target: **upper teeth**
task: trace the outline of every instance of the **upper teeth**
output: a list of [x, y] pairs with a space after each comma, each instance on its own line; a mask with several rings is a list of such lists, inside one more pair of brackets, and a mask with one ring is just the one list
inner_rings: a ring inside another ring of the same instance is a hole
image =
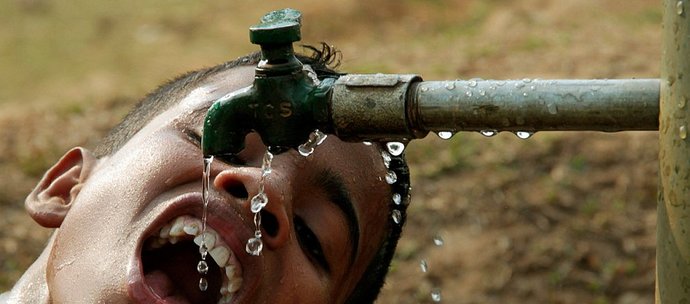
[[189, 216], [181, 216], [174, 219], [162, 227], [159, 232], [148, 240], [146, 246], [147, 250], [159, 248], [168, 243], [176, 244], [180, 239], [190, 236], [194, 236], [194, 243], [201, 246], [202, 238], [205, 243], [210, 255], [219, 267], [225, 270], [224, 273], [223, 283], [220, 290], [222, 296], [219, 303], [230, 303], [236, 291], [241, 287], [242, 281], [241, 272], [236, 259], [226, 243], [219, 237], [217, 232], [207, 226], [206, 233], [202, 236], [200, 219]]

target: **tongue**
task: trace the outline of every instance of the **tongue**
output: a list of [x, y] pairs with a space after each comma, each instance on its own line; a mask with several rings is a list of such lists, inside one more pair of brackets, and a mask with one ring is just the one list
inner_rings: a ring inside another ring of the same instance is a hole
[[182, 295], [178, 293], [175, 288], [175, 285], [165, 273], [159, 270], [156, 270], [152, 272], [145, 275], [146, 281], [155, 294], [161, 297], [166, 303], [175, 304], [189, 304], [190, 302]]
[[[187, 241], [174, 245], [168, 245], [154, 251], [145, 253], [144, 258], [145, 278], [152, 291], [163, 299], [172, 303], [216, 303], [220, 295], [219, 291], [220, 287], [219, 277], [220, 273], [218, 267], [210, 267], [209, 272], [206, 276], [209, 282], [209, 288], [205, 291], [200, 291], [198, 285], [200, 276], [196, 270], [196, 266], [199, 260], [198, 248], [192, 241]], [[211, 265], [216, 265], [209, 257], [206, 261]]]

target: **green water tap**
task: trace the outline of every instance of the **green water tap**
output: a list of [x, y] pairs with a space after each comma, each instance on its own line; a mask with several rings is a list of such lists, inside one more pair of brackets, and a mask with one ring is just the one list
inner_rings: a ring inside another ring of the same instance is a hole
[[229, 156], [239, 153], [244, 147], [245, 136], [250, 132], [255, 131], [259, 133], [264, 143], [275, 153], [279, 153], [307, 141], [310, 133], [317, 128], [325, 132], [329, 130], [328, 101], [334, 79], [318, 80], [313, 72], [305, 68], [295, 56], [292, 43], [300, 40], [301, 13], [292, 9], [285, 9], [269, 13], [262, 18], [260, 24], [250, 27], [250, 41], [261, 46], [262, 58], [257, 67], [254, 82], [251, 86], [228, 95], [215, 102], [210, 108], [205, 119], [202, 140], [202, 149], [205, 156]]
[[233, 93], [215, 102], [209, 110], [205, 121], [202, 145], [204, 155], [229, 156], [239, 153], [244, 147], [244, 140], [247, 133], [255, 130], [272, 152], [279, 153], [307, 142], [310, 134], [315, 129], [336, 135], [342, 140], [351, 142], [372, 141], [387, 142], [391, 141], [406, 142], [434, 132], [445, 137], [461, 131], [480, 132], [486, 136], [506, 131], [525, 135], [540, 131], [586, 131], [658, 130], [660, 79], [594, 80], [540, 80], [536, 79], [423, 81], [419, 76], [408, 74], [350, 74], [337, 78], [328, 78], [320, 81], [295, 58], [292, 43], [300, 40], [300, 13], [289, 8], [264, 15], [260, 24], [250, 28], [250, 42], [261, 45], [262, 59], [256, 68], [256, 76], [252, 86]]

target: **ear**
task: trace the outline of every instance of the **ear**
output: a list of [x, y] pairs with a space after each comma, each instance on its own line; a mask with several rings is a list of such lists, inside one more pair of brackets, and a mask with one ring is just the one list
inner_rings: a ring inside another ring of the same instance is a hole
[[84, 183], [97, 163], [97, 158], [88, 150], [80, 147], [76, 147], [67, 152], [59, 161], [45, 173], [35, 188], [28, 196], [25, 201], [25, 205], [26, 209], [32, 218], [39, 224], [45, 227], [52, 228], [58, 228], [61, 224]]

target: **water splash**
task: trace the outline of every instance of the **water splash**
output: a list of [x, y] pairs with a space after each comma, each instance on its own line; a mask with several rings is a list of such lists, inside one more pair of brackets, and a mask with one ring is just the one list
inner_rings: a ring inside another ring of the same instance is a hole
[[450, 91], [454, 90], [456, 87], [455, 82], [450, 81], [445, 84], [445, 88]]
[[447, 140], [451, 138], [454, 134], [453, 132], [449, 131], [440, 131], [438, 132], [437, 133], [438, 137], [442, 139]]
[[477, 86], [478, 82], [476, 81], [478, 80], [473, 79], [469, 80], [469, 81], [467, 85], [468, 85], [468, 86], [473, 88]]
[[385, 144], [387, 148], [389, 153], [394, 156], [399, 156], [404, 152], [405, 146], [403, 143], [399, 142], [389, 142]]
[[367, 146], [371, 146], [373, 143], [370, 141], [363, 141], [362, 143]]

